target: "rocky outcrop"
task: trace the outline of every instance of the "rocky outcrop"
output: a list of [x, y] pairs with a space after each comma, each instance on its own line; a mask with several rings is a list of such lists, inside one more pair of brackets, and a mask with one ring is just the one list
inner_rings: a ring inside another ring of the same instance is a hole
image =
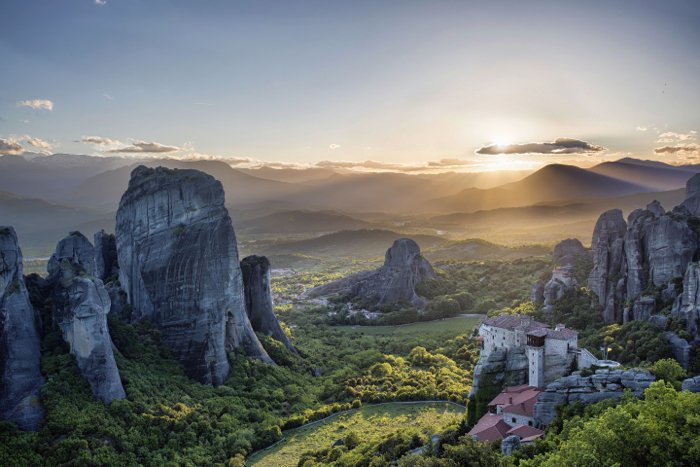
[[665, 332], [664, 336], [669, 345], [671, 352], [675, 358], [683, 368], [688, 368], [689, 363], [690, 361], [691, 345], [686, 339], [682, 338], [673, 332]]
[[376, 306], [391, 306], [403, 303], [409, 303], [420, 309], [426, 306], [427, 301], [416, 293], [415, 287], [422, 282], [436, 277], [431, 265], [421, 254], [420, 248], [416, 242], [407, 238], [402, 238], [395, 241], [385, 254], [384, 266], [374, 271], [366, 271], [352, 275], [340, 280], [307, 291], [306, 296], [315, 297], [334, 295], [345, 296], [349, 301], [359, 298]]
[[160, 167], [153, 169], [139, 166], [132, 173], [128, 188], [121, 200], [117, 214], [116, 237], [120, 282], [130, 302], [132, 319], [148, 319], [160, 328], [167, 343], [190, 377], [202, 382], [217, 385], [222, 383], [230, 372], [226, 351], [241, 347], [247, 354], [272, 362], [255, 335], [247, 315], [235, 235], [230, 217], [224, 205], [224, 193], [221, 183], [205, 173], [194, 170], [173, 170]]
[[580, 258], [584, 257], [589, 253], [587, 251], [579, 240], [574, 238], [566, 239], [558, 243], [554, 248], [552, 256], [555, 266], [563, 267], [568, 266], [574, 266]]
[[80, 373], [88, 382], [95, 397], [106, 404], [115, 399], [122, 399], [126, 397], [113, 353], [112, 344], [107, 324], [107, 314], [111, 308], [109, 296], [99, 279], [92, 280], [86, 277], [81, 277], [71, 264], [64, 260], [60, 268], [60, 275], [53, 291], [54, 318], [62, 333], [64, 339], [69, 345], [71, 354], [75, 357]]
[[681, 207], [687, 210], [689, 214], [700, 218], [700, 174], [696, 174], [690, 178], [686, 184], [686, 198], [681, 205]]
[[681, 390], [686, 391], [693, 392], [695, 393], [700, 392], [700, 376], [696, 376], [689, 378], [685, 379], [682, 383]]
[[94, 275], [94, 263], [95, 251], [93, 246], [87, 238], [80, 232], [70, 232], [68, 236], [61, 240], [58, 244], [54, 253], [49, 260], [47, 270], [49, 277], [59, 273], [59, 267], [62, 260], [65, 259], [74, 264], [78, 265], [89, 275]]
[[255, 331], [268, 335], [284, 344], [288, 349], [295, 351], [274, 313], [270, 284], [270, 263], [266, 257], [253, 255], [245, 258], [240, 262], [244, 286], [246, 310], [252, 326]]
[[510, 435], [503, 439], [501, 443], [501, 453], [504, 455], [509, 456], [513, 454], [513, 452], [518, 450], [521, 446], [520, 437], [514, 435]]
[[692, 336], [698, 336], [698, 323], [700, 320], [700, 264], [696, 263], [690, 263], [687, 268], [684, 276], [682, 293], [677, 297], [672, 308], [672, 314], [681, 318], [685, 321], [688, 333]]
[[94, 276], [104, 281], [111, 277], [116, 277], [118, 270], [118, 266], [116, 248], [116, 241], [115, 236], [104, 232], [104, 230], [101, 230], [94, 234]]
[[486, 356], [481, 355], [474, 369], [473, 381], [470, 396], [473, 396], [477, 390], [485, 389], [489, 388], [499, 390], [505, 386], [515, 386], [528, 383], [528, 362], [525, 346], [511, 349], [502, 348], [496, 349]]
[[617, 315], [616, 311], [624, 301], [622, 297], [622, 289], [624, 285], [624, 273], [626, 273], [626, 264], [624, 250], [624, 241], [627, 225], [622, 215], [622, 211], [618, 209], [613, 209], [602, 214], [596, 223], [591, 244], [594, 265], [588, 279], [588, 286], [598, 296], [600, 304], [603, 308], [603, 317], [606, 322], [616, 321]]
[[27, 430], [36, 430], [44, 415], [39, 393], [44, 381], [40, 371], [40, 339], [34, 310], [30, 302], [23, 275], [22, 256], [14, 229], [10, 227], [0, 227], [0, 418], [16, 423], [21, 428]]
[[[55, 262], [48, 280], [52, 287], [53, 319], [60, 329], [64, 340], [69, 344], [70, 352], [75, 358], [81, 374], [88, 382], [95, 397], [107, 405], [111, 400], [126, 398], [113, 352], [113, 347], [107, 324], [107, 315], [110, 311], [111, 303], [110, 298], [101, 280], [88, 275], [87, 270], [93, 267], [94, 258], [82, 257], [72, 254], [76, 251], [88, 251], [92, 249], [85, 237], [75, 232], [60, 242], [52, 258]], [[78, 249], [66, 248], [66, 245], [78, 245]]]
[[640, 369], [616, 370], [599, 369], [592, 376], [581, 376], [580, 372], [575, 372], [569, 376], [563, 377], [549, 384], [544, 391], [540, 394], [534, 407], [534, 417], [539, 426], [548, 425], [554, 418], [556, 414], [556, 406], [563, 404], [570, 404], [578, 401], [587, 404], [598, 402], [607, 399], [621, 397], [625, 390], [630, 390], [635, 396], [641, 396], [644, 390], [656, 379], [649, 371]]

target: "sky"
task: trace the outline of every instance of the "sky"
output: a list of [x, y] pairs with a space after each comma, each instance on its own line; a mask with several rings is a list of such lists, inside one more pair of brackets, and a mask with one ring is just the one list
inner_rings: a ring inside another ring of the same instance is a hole
[[346, 166], [483, 170], [526, 167], [554, 162], [570, 162], [582, 165], [629, 156], [675, 163], [700, 162], [696, 130], [700, 129], [700, 2], [686, 1], [394, 1], [328, 1], [2, 0], [0, 38], [0, 152], [7, 154], [27, 151], [129, 156], [223, 158], [234, 164], [259, 163]]

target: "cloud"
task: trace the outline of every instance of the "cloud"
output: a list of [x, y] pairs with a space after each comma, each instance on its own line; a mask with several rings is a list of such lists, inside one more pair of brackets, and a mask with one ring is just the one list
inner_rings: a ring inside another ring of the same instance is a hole
[[649, 130], [649, 127], [641, 126], [637, 126], [635, 129], [640, 132], [645, 132]]
[[39, 138], [27, 137], [24, 141], [35, 148], [42, 150], [42, 152], [49, 153], [52, 151], [53, 147], [51, 144]]
[[88, 144], [93, 144], [99, 146], [117, 146], [123, 144], [117, 140], [114, 140], [109, 138], [98, 136], [83, 136], [79, 142], [82, 142]]
[[445, 158], [447, 159], [442, 159], [438, 161], [429, 161], [428, 164], [429, 167], [438, 167], [442, 168], [447, 167], [458, 167], [462, 166], [473, 165], [474, 163], [473, 161], [469, 161], [461, 159], [451, 158]]
[[19, 142], [12, 138], [0, 138], [0, 155], [21, 155], [24, 151], [23, 147]]
[[107, 0], [95, 0], [95, 4], [98, 5], [103, 6], [107, 4]]
[[687, 133], [667, 132], [662, 133], [658, 135], [657, 143], [671, 143], [691, 141], [696, 140], [697, 132], [693, 130]]
[[666, 146], [655, 148], [654, 151], [657, 154], [668, 154], [682, 156], [697, 156], [700, 152], [700, 145], [694, 143], [689, 144], [680, 145], [672, 146]]
[[23, 100], [17, 102], [17, 107], [28, 107], [37, 110], [44, 110], [53, 111], [54, 104], [51, 100], [45, 99], [33, 99], [31, 100]]
[[107, 93], [103, 93], [102, 96], [106, 99], [110, 101], [113, 101], [114, 99], [114, 97]]
[[571, 138], [558, 138], [551, 142], [536, 142], [516, 144], [508, 144], [504, 145], [492, 144], [480, 148], [475, 152], [478, 154], [492, 155], [505, 154], [551, 154], [555, 155], [568, 154], [590, 154], [605, 151], [606, 148], [580, 140]]
[[179, 147], [165, 145], [155, 142], [136, 141], [128, 146], [110, 150], [109, 153], [167, 153], [179, 151]]
[[330, 144], [329, 147], [332, 151], [333, 150], [340, 148], [341, 146], [338, 144], [332, 143], [334, 144]]

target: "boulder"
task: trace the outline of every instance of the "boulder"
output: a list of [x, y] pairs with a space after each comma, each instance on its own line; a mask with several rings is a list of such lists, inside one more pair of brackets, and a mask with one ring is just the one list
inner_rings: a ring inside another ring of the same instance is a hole
[[297, 352], [289, 341], [273, 311], [273, 304], [270, 286], [270, 263], [266, 257], [253, 255], [245, 258], [240, 262], [244, 287], [246, 308], [249, 319], [254, 330], [272, 337], [282, 343], [290, 350]]
[[515, 451], [519, 449], [521, 444], [518, 436], [514, 435], [510, 435], [503, 439], [501, 443], [501, 452], [503, 455], [510, 456]]
[[700, 376], [696, 376], [689, 378], [685, 379], [682, 383], [681, 389], [684, 391], [694, 392], [695, 393], [700, 392]]
[[436, 277], [431, 265], [421, 254], [420, 248], [416, 242], [407, 238], [396, 239], [386, 253], [384, 265], [375, 271], [364, 271], [325, 285], [320, 286], [307, 291], [305, 295], [309, 297], [317, 297], [341, 294], [350, 300], [361, 298], [365, 301], [370, 301], [377, 306], [390, 306], [405, 303], [410, 303], [419, 309], [423, 309], [428, 302], [416, 293], [415, 288], [419, 283]]
[[16, 233], [12, 227], [0, 227], [0, 418], [16, 423], [23, 430], [36, 430], [44, 416], [44, 411], [40, 401], [40, 390], [44, 382], [40, 369], [40, 340], [35, 312], [31, 304], [23, 275], [22, 254], [18, 244]]
[[173, 170], [161, 167], [153, 169], [140, 166], [133, 170], [127, 191], [122, 196], [117, 214], [116, 237], [120, 282], [130, 302], [132, 319], [148, 319], [161, 330], [164, 339], [189, 376], [203, 383], [219, 385], [228, 377], [229, 367], [226, 351], [238, 348], [267, 362], [271, 360], [256, 337], [246, 312], [244, 293], [235, 235], [230, 217], [224, 205], [224, 191], [221, 183], [205, 173], [194, 170]]
[[663, 334], [668, 342], [672, 353], [674, 357], [682, 367], [687, 369], [689, 365], [690, 359], [691, 344], [687, 340], [680, 337], [676, 334], [670, 331]]

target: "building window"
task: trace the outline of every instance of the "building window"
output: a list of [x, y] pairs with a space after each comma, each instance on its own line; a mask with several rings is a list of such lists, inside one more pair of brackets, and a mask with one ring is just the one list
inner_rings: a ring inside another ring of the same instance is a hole
[[531, 426], [533, 426], [533, 422], [532, 421], [528, 421], [528, 425]]
[[512, 422], [512, 423], [516, 423], [516, 418], [514, 417], [511, 418]]

